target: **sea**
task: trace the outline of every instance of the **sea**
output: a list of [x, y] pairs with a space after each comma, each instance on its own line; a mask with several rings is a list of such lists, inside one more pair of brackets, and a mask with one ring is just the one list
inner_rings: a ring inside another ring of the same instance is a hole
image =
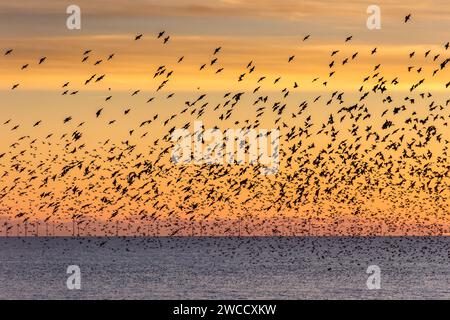
[[0, 299], [115, 299], [284, 299], [450, 299], [450, 237], [436, 237], [109, 237], [0, 237]]

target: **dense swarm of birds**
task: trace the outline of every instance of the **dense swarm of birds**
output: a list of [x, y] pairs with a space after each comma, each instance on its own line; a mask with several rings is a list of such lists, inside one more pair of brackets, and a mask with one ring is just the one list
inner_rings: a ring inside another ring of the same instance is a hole
[[[44, 137], [19, 134], [25, 124], [6, 118], [1, 123], [3, 129], [17, 135], [16, 141], [0, 153], [0, 199], [3, 234], [52, 235], [56, 234], [91, 235], [204, 235], [245, 235], [378, 234], [443, 234], [447, 232], [450, 211], [449, 108], [450, 99], [439, 100], [425, 85], [437, 74], [448, 74], [448, 55], [418, 48], [405, 57], [408, 72], [418, 77], [414, 83], [408, 83], [409, 92], [400, 97], [398, 87], [405, 84], [399, 76], [390, 75], [376, 59], [382, 48], [377, 47], [369, 52], [356, 52], [346, 57], [339, 48], [330, 51], [326, 74], [310, 79], [301, 77], [289, 87], [280, 88], [281, 75], [273, 79], [258, 72], [256, 60], [242, 62], [242, 70], [217, 104], [208, 92], [201, 92], [181, 105], [173, 105], [169, 117], [155, 112], [127, 129], [129, 139], [120, 142], [102, 135], [94, 148], [87, 147], [93, 137], [84, 137], [83, 126], [88, 122], [110, 127], [121, 119], [107, 119], [108, 107], [114, 96], [112, 89], [89, 119], [76, 120], [76, 114], [69, 114], [59, 121], [65, 134], [56, 137], [49, 124]], [[260, 175], [260, 164], [175, 164], [170, 161], [174, 143], [170, 137], [176, 128], [192, 129], [193, 120], [216, 119], [218, 130], [231, 125], [244, 129], [273, 128], [280, 130], [280, 148], [271, 152], [280, 152], [280, 169], [272, 175]], [[150, 76], [161, 81], [151, 95], [145, 90], [131, 88], [130, 99], [142, 99], [150, 105], [156, 105], [159, 99], [170, 100], [179, 93], [167, 91], [177, 68], [188, 56], [174, 58], [174, 65], [159, 65]], [[361, 55], [371, 56], [375, 62], [362, 78], [355, 97], [343, 91], [327, 92], [337, 73], [344, 75]], [[83, 88], [108, 81], [108, 74], [90, 74], [81, 86], [68, 80], [61, 83], [61, 94], [68, 97], [83, 94]], [[210, 58], [198, 67], [197, 72], [208, 72], [219, 78], [225, 70], [220, 61], [227, 48], [211, 48]], [[92, 58], [94, 48], [80, 51], [80, 68], [88, 63], [95, 65], [104, 64], [116, 57], [114, 53], [97, 60]], [[302, 85], [306, 82], [316, 83], [321, 93], [311, 98], [303, 94]], [[167, 47], [175, 40], [162, 30], [150, 40]], [[19, 69], [38, 68], [52, 59], [48, 56], [24, 63]], [[147, 35], [130, 36], [130, 47], [148, 39]], [[306, 34], [298, 39], [305, 47], [315, 36]], [[240, 82], [255, 86], [253, 91], [238, 90]], [[288, 64], [302, 63], [293, 54], [285, 58]], [[46, 126], [46, 118], [33, 120], [33, 127]], [[414, 58], [420, 55], [434, 68], [429, 69]], [[342, 39], [342, 46], [351, 46], [353, 35]], [[124, 107], [122, 117], [133, 114], [133, 106]], [[326, 115], [326, 121], [314, 121], [316, 112]], [[4, 60], [15, 53], [13, 47], [4, 51]], [[447, 93], [450, 82], [445, 82], [437, 89]], [[13, 83], [10, 89], [14, 92], [22, 89], [21, 83]], [[152, 127], [158, 123], [165, 129], [161, 134]], [[288, 98], [294, 95], [301, 98], [295, 105]], [[448, 52], [449, 42], [442, 44], [441, 52]], [[245, 116], [236, 113], [238, 109], [246, 110]]]

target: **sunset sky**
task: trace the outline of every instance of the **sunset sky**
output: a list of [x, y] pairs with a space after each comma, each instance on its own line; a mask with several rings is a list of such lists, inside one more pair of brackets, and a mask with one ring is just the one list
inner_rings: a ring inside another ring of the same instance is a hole
[[[450, 2], [368, 1], [206, 0], [132, 1], [0, 1], [0, 156], [0, 210], [0, 224], [21, 222], [26, 216], [31, 221], [52, 221], [61, 225], [60, 234], [73, 232], [69, 222], [74, 213], [85, 224], [101, 224], [91, 233], [103, 234], [105, 220], [122, 222], [126, 234], [142, 234], [144, 221], [158, 217], [163, 233], [198, 234], [203, 227], [199, 221], [209, 222], [209, 234], [227, 234], [236, 228], [235, 223], [250, 211], [253, 234], [295, 233], [287, 220], [300, 221], [301, 234], [386, 234], [440, 234], [449, 232], [449, 170], [448, 141], [450, 137], [449, 120], [449, 67], [439, 68], [449, 58]], [[264, 106], [266, 111], [259, 119], [259, 128], [280, 129], [283, 136], [281, 150], [286, 153], [279, 175], [256, 178], [248, 171], [241, 175], [233, 168], [221, 179], [207, 168], [200, 173], [191, 168], [182, 173], [165, 157], [159, 165], [166, 166], [158, 172], [155, 155], [168, 146], [163, 140], [169, 129], [201, 119], [207, 127], [241, 128], [256, 120], [257, 108]], [[312, 178], [301, 170], [303, 160], [313, 161], [329, 143], [329, 155], [339, 159], [338, 143], [361, 144], [357, 164], [332, 162], [311, 168]], [[115, 171], [121, 171], [115, 182], [127, 181], [127, 174], [140, 168], [144, 160], [153, 161], [152, 172], [122, 194], [112, 187]], [[310, 131], [295, 155], [301, 158], [296, 164], [286, 163], [292, 141], [283, 141], [293, 126]], [[362, 104], [371, 115], [361, 123], [347, 119], [339, 124], [339, 108]], [[68, 30], [66, 8], [74, 3], [81, 8], [81, 30]], [[369, 30], [366, 25], [368, 5], [377, 4], [381, 10], [381, 30]], [[226, 92], [245, 93], [229, 120], [218, 120], [229, 108], [224, 96]], [[64, 166], [73, 161], [83, 161], [82, 169], [41, 185], [46, 176], [58, 175]], [[386, 120], [381, 114], [389, 108], [388, 116], [394, 123], [390, 136], [381, 141], [386, 132], [379, 129]], [[360, 96], [385, 79], [388, 92], [371, 93], [362, 101]], [[303, 184], [312, 194], [294, 205], [290, 202]], [[395, 163], [411, 141], [414, 151], [412, 158], [403, 159], [407, 165]], [[437, 134], [422, 148], [420, 142], [432, 122]], [[314, 200], [313, 192], [319, 184], [335, 190]], [[380, 141], [376, 143], [365, 137], [368, 126], [380, 134]], [[203, 93], [207, 97], [180, 117], [180, 112]], [[241, 184], [247, 190], [235, 195], [233, 181], [249, 178]], [[276, 101], [287, 107], [282, 116], [271, 109]], [[387, 187], [377, 195], [372, 188], [376, 181]], [[294, 117], [303, 101], [308, 101], [307, 111]], [[403, 133], [402, 145], [397, 151], [391, 147]], [[144, 195], [134, 187], [138, 184], [152, 189]], [[260, 95], [270, 97], [267, 103], [253, 104]], [[83, 134], [79, 142], [70, 141], [75, 130]], [[168, 71], [162, 76], [153, 77], [160, 65]], [[215, 191], [217, 198], [211, 203], [202, 201]], [[361, 141], [350, 134], [356, 123]], [[410, 87], [422, 79], [426, 81], [410, 93]], [[392, 108], [403, 106], [406, 111], [393, 114]], [[189, 194], [199, 203], [198, 207], [184, 197]], [[328, 132], [339, 130], [338, 139], [332, 139]], [[369, 171], [378, 165], [375, 160], [391, 164]], [[357, 179], [347, 182], [346, 175], [359, 174]], [[166, 79], [171, 80], [158, 92], [158, 86]], [[312, 216], [319, 231], [311, 231]], [[207, 102], [205, 112], [198, 116], [201, 105]], [[271, 207], [281, 196], [283, 205]], [[86, 61], [82, 62], [85, 50], [91, 50]], [[139, 126], [142, 122], [151, 119], [151, 126]], [[77, 196], [73, 186], [86, 191]], [[416, 122], [404, 124], [411, 117], [418, 117]], [[90, 174], [82, 174], [91, 161]], [[332, 113], [335, 124], [326, 124]], [[137, 146], [128, 155], [127, 145]], [[125, 154], [111, 161], [106, 158], [120, 154]], [[158, 32], [165, 30], [164, 36], [157, 40]], [[234, 195], [226, 200], [218, 194]], [[335, 176], [343, 177], [340, 182], [332, 181]], [[137, 34], [144, 34], [140, 40], [133, 40]], [[249, 74], [249, 62], [256, 68]], [[335, 99], [341, 92], [344, 102]], [[327, 135], [317, 132], [324, 126]], [[362, 229], [354, 228], [355, 218]], [[383, 152], [384, 160], [380, 160], [377, 152]], [[388, 96], [394, 101], [390, 104], [384, 100]], [[207, 209], [216, 212], [209, 218]], [[115, 201], [106, 203], [103, 196]], [[409, 13], [412, 19], [403, 23]], [[84, 85], [93, 74], [94, 80]], [[171, 38], [164, 45], [163, 37]], [[95, 117], [101, 107], [101, 117]], [[220, 53], [212, 54], [220, 46]], [[102, 74], [103, 80], [94, 82]]]

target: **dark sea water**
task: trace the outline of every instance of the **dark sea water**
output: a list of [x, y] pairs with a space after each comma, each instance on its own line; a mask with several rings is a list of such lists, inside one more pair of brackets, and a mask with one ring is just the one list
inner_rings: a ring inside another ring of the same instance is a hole
[[[0, 238], [0, 299], [7, 299], [423, 299], [450, 299], [450, 237], [431, 237], [351, 238], [345, 237], [259, 238]], [[68, 265], [79, 265], [81, 272], [81, 290], [69, 290], [65, 283], [69, 276], [66, 272]], [[368, 276], [366, 270], [369, 265], [377, 265], [381, 271], [381, 290], [368, 290], [366, 283]]]

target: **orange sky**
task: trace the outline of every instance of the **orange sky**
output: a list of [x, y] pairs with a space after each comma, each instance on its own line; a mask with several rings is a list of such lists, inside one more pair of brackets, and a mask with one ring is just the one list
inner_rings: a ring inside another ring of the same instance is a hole
[[[72, 233], [70, 224], [64, 225], [74, 215], [87, 234], [105, 234], [101, 226], [88, 227], [110, 219], [108, 230], [114, 234], [116, 220], [122, 221], [125, 234], [142, 234], [149, 223], [155, 229], [154, 217], [158, 217], [159, 234], [200, 234], [229, 234], [235, 233], [237, 217], [244, 217], [251, 234], [438, 234], [448, 232], [449, 196], [448, 120], [448, 67], [439, 69], [450, 53], [444, 46], [448, 41], [450, 5], [447, 1], [433, 1], [423, 4], [380, 2], [382, 30], [368, 30], [366, 25], [368, 1], [239, 1], [138, 1], [78, 2], [82, 13], [82, 30], [67, 30], [65, 9], [70, 3], [49, 0], [40, 2], [20, 1], [0, 3], [0, 35], [2, 50], [13, 49], [12, 55], [0, 56], [0, 135], [0, 156], [0, 178], [0, 210], [0, 224], [13, 224], [46, 219], [59, 226], [58, 234]], [[169, 129], [201, 119], [207, 127], [241, 128], [255, 121], [258, 107], [265, 107], [259, 128], [280, 129], [282, 136], [280, 173], [271, 177], [254, 176], [252, 169], [236, 166], [219, 168], [188, 166], [186, 170], [171, 164], [167, 154], [155, 164], [160, 152], [171, 145], [163, 140]], [[356, 104], [372, 116], [355, 123], [357, 112], [340, 121], [339, 109]], [[123, 193], [116, 186], [125, 187], [130, 173], [137, 173], [150, 162], [153, 167]], [[242, 100], [231, 109], [224, 95], [245, 92]], [[182, 114], [188, 100], [192, 102], [204, 93], [207, 97]], [[342, 162], [340, 146], [355, 156], [347, 162]], [[285, 141], [291, 129], [309, 133]], [[162, 30], [171, 37], [167, 45], [155, 36]], [[370, 90], [379, 82], [386, 81], [387, 92]], [[431, 124], [438, 132], [422, 146]], [[281, 115], [271, 109], [276, 102], [287, 106]], [[64, 166], [77, 162], [81, 165], [60, 176]], [[373, 134], [366, 139], [367, 127], [381, 136], [375, 143]], [[395, 125], [388, 130], [380, 129], [387, 118]], [[312, 230], [298, 221], [312, 221], [318, 228]], [[288, 161], [292, 146], [300, 141], [301, 145]], [[83, 135], [79, 141], [70, 141], [75, 130]], [[161, 65], [168, 71], [155, 78], [155, 72]], [[411, 93], [409, 88], [422, 79], [426, 81]], [[268, 102], [254, 104], [256, 98], [269, 96]], [[225, 121], [219, 119], [228, 109], [233, 115]], [[316, 166], [313, 161], [318, 157], [330, 158]], [[92, 50], [87, 61], [82, 62], [84, 50]], [[297, 196], [303, 185], [309, 193], [303, 197]], [[403, 20], [407, 13], [412, 13], [411, 21], [405, 24]], [[308, 105], [305, 111], [298, 113], [303, 100]], [[294, 219], [292, 223], [279, 224], [279, 219]], [[217, 172], [230, 169], [228, 173], [218, 179]], [[155, 91], [164, 80], [169, 80], [162, 90]], [[153, 118], [151, 125], [139, 126], [142, 122]], [[69, 95], [61, 95], [66, 81]], [[393, 109], [402, 106], [406, 109], [394, 114]], [[335, 98], [340, 92], [343, 98], [342, 104]], [[39, 58], [46, 56], [46, 61], [38, 66]], [[141, 33], [142, 39], [134, 42], [134, 36]], [[102, 81], [94, 82], [99, 75], [106, 75]], [[256, 68], [249, 74], [249, 61]], [[355, 229], [355, 216], [362, 227]], [[103, 112], [98, 119], [95, 114], [101, 107]], [[70, 116], [72, 120], [64, 125], [62, 120]], [[220, 53], [212, 55], [216, 47], [221, 47]], [[94, 81], [84, 84], [95, 73]], [[356, 126], [357, 136], [349, 133]], [[409, 143], [415, 154], [407, 152]], [[401, 141], [397, 151], [392, 145]], [[327, 123], [331, 114], [335, 123]], [[387, 95], [394, 101], [387, 104]], [[360, 99], [368, 91], [368, 98]]]

